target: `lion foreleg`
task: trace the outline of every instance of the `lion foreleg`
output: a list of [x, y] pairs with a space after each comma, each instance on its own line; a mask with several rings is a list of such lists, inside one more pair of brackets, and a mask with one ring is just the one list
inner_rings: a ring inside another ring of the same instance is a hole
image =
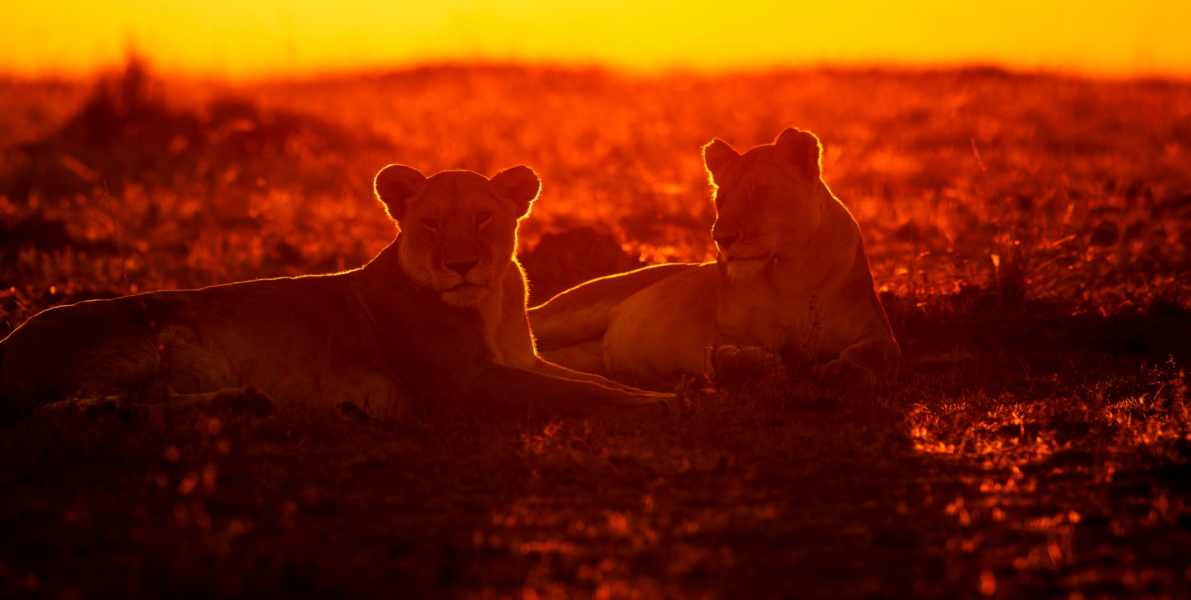
[[73, 417], [81, 416], [91, 418], [106, 414], [143, 417], [151, 421], [159, 421], [167, 414], [201, 412], [239, 413], [257, 416], [268, 416], [274, 409], [273, 401], [259, 391], [250, 388], [228, 388], [211, 392], [179, 394], [171, 390], [162, 390], [150, 397], [144, 394], [114, 394], [79, 396], [42, 405], [33, 410], [34, 417], [50, 418]]
[[258, 416], [266, 416], [272, 413], [275, 407], [273, 401], [267, 395], [252, 387], [234, 387], [211, 392], [180, 394], [171, 392], [167, 402], [170, 410], [187, 411], [212, 411], [242, 413]]
[[666, 403], [674, 395], [643, 391], [632, 392], [587, 381], [575, 380], [537, 372], [492, 364], [484, 368], [464, 391], [463, 397], [479, 397], [487, 404], [487, 408], [503, 414], [529, 414], [538, 413], [565, 416], [585, 416], [612, 410], [635, 409], [666, 409]]
[[614, 381], [594, 372], [586, 372], [570, 368], [569, 365], [561, 365], [540, 357], [536, 361], [534, 370], [549, 376], [576, 381], [582, 381], [632, 394], [650, 394], [650, 392]]

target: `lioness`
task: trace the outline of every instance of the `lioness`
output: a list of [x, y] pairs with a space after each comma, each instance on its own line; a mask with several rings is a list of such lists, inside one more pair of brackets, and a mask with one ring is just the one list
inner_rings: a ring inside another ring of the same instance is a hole
[[374, 177], [374, 192], [401, 229], [395, 240], [362, 268], [334, 274], [256, 280], [191, 290], [155, 292], [55, 307], [35, 315], [0, 342], [0, 399], [5, 413], [27, 413], [43, 404], [115, 394], [182, 403], [226, 389], [251, 388], [263, 393], [279, 406], [314, 412], [350, 402], [371, 414], [398, 417], [409, 414], [415, 400], [466, 406], [465, 410], [521, 411], [534, 406], [547, 413], [584, 413], [610, 406], [659, 406], [666, 396], [634, 389], [546, 362], [536, 352], [526, 317], [526, 281], [514, 257], [517, 227], [538, 194], [541, 182], [531, 169], [518, 165], [489, 179], [471, 171], [445, 171], [428, 178], [408, 166], [388, 165]]
[[845, 391], [864, 391], [895, 370], [901, 353], [875, 291], [857, 222], [821, 179], [821, 143], [812, 133], [792, 128], [781, 133], [773, 144], [759, 146], [741, 155], [717, 138], [703, 147], [704, 161], [714, 193], [717, 216], [713, 229], [718, 259], [710, 263], [664, 264], [596, 279], [567, 290], [529, 311], [532, 327], [546, 356], [565, 365], [657, 389], [671, 385], [683, 374], [702, 374], [718, 362], [744, 357], [782, 362], [795, 373], [812, 372], [824, 383], [842, 385]]

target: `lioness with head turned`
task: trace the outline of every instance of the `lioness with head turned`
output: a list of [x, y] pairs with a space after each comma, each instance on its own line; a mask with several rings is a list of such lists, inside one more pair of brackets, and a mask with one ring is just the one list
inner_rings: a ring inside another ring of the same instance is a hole
[[374, 177], [375, 193], [401, 229], [396, 239], [364, 267], [336, 274], [256, 280], [191, 290], [148, 293], [52, 308], [35, 315], [0, 342], [0, 410], [9, 415], [25, 414], [49, 403], [119, 395], [150, 401], [189, 402], [220, 391], [253, 388], [281, 407], [316, 413], [350, 402], [372, 415], [401, 417], [415, 409], [451, 405], [462, 411], [520, 413], [532, 406], [546, 414], [584, 414], [610, 407], [657, 406], [666, 398], [548, 363], [537, 355], [526, 317], [526, 282], [514, 257], [517, 225], [528, 213], [541, 185], [529, 167], [513, 167], [489, 179], [470, 171], [445, 171], [428, 178], [408, 166], [388, 165]]
[[741, 155], [717, 138], [704, 147], [704, 161], [713, 187], [717, 218], [713, 228], [718, 260], [704, 264], [666, 264], [596, 279], [565, 291], [530, 312], [531, 323], [544, 354], [562, 364], [644, 386], [659, 388], [670, 386], [684, 374], [704, 374], [707, 370], [747, 361], [786, 365], [794, 373], [813, 373], [819, 381], [846, 394], [864, 394], [895, 371], [901, 353], [874, 288], [857, 222], [821, 179], [821, 144], [812, 133], [791, 128], [784, 131], [773, 144], [759, 146]]

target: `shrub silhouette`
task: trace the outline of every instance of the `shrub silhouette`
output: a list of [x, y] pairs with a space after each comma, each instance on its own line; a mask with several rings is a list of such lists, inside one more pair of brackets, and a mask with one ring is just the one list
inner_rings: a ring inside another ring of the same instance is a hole
[[[301, 181], [303, 191], [347, 190], [352, 186], [351, 170], [342, 168], [345, 156], [362, 151], [385, 148], [389, 145], [379, 138], [362, 136], [316, 117], [283, 110], [263, 110], [249, 100], [221, 96], [199, 109], [174, 108], [167, 100], [164, 83], [154, 77], [146, 61], [132, 55], [120, 75], [99, 77], [85, 102], [72, 117], [47, 136], [21, 146], [18, 167], [0, 178], [0, 193], [16, 201], [26, 201], [32, 194], [52, 200], [98, 190], [119, 197], [130, 182], [156, 189], [203, 186], [208, 189], [235, 192]], [[328, 164], [312, 169], [320, 161]]]

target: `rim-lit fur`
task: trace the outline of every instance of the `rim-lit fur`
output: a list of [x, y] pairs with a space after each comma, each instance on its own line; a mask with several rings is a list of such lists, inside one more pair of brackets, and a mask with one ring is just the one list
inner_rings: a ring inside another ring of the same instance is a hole
[[705, 374], [721, 348], [751, 347], [776, 356], [800, 372], [811, 371], [826, 381], [862, 384], [866, 389], [895, 373], [900, 352], [874, 288], [857, 222], [821, 179], [821, 146], [814, 134], [793, 128], [783, 131], [775, 141], [740, 154], [718, 139], [702, 148], [718, 215], [712, 231], [717, 247], [717, 262], [659, 265], [591, 281], [563, 292], [529, 313], [545, 355], [565, 365], [594, 370], [627, 382], [665, 388], [687, 374]]
[[668, 396], [631, 388], [547, 362], [535, 350], [526, 315], [526, 281], [514, 258], [517, 224], [527, 214], [541, 183], [528, 167], [514, 167], [489, 178], [467, 171], [449, 171], [427, 178], [413, 168], [390, 164], [377, 174], [374, 185], [377, 196], [402, 229], [396, 240], [365, 266], [341, 273], [246, 281], [193, 290], [161, 291], [55, 307], [35, 315], [0, 342], [0, 414], [9, 417], [78, 406], [114, 397], [138, 406], [143, 401], [186, 407], [238, 397], [269, 400], [287, 409], [326, 414], [346, 404], [370, 416], [403, 418], [414, 409], [446, 407], [464, 412], [525, 414], [529, 409], [550, 414], [589, 414], [612, 407], [658, 409]]
[[[807, 246], [822, 224], [824, 211], [834, 199], [820, 177], [818, 166], [818, 140], [808, 133], [800, 132], [787, 141], [791, 148], [780, 146], [783, 140], [751, 149], [743, 155], [738, 155], [720, 140], [714, 140], [705, 148], [705, 160], [713, 186], [717, 217], [712, 230], [717, 250], [717, 260], [731, 279], [760, 276], [776, 257], [797, 252], [812, 254], [817, 250]], [[814, 146], [801, 149], [795, 145]]]

